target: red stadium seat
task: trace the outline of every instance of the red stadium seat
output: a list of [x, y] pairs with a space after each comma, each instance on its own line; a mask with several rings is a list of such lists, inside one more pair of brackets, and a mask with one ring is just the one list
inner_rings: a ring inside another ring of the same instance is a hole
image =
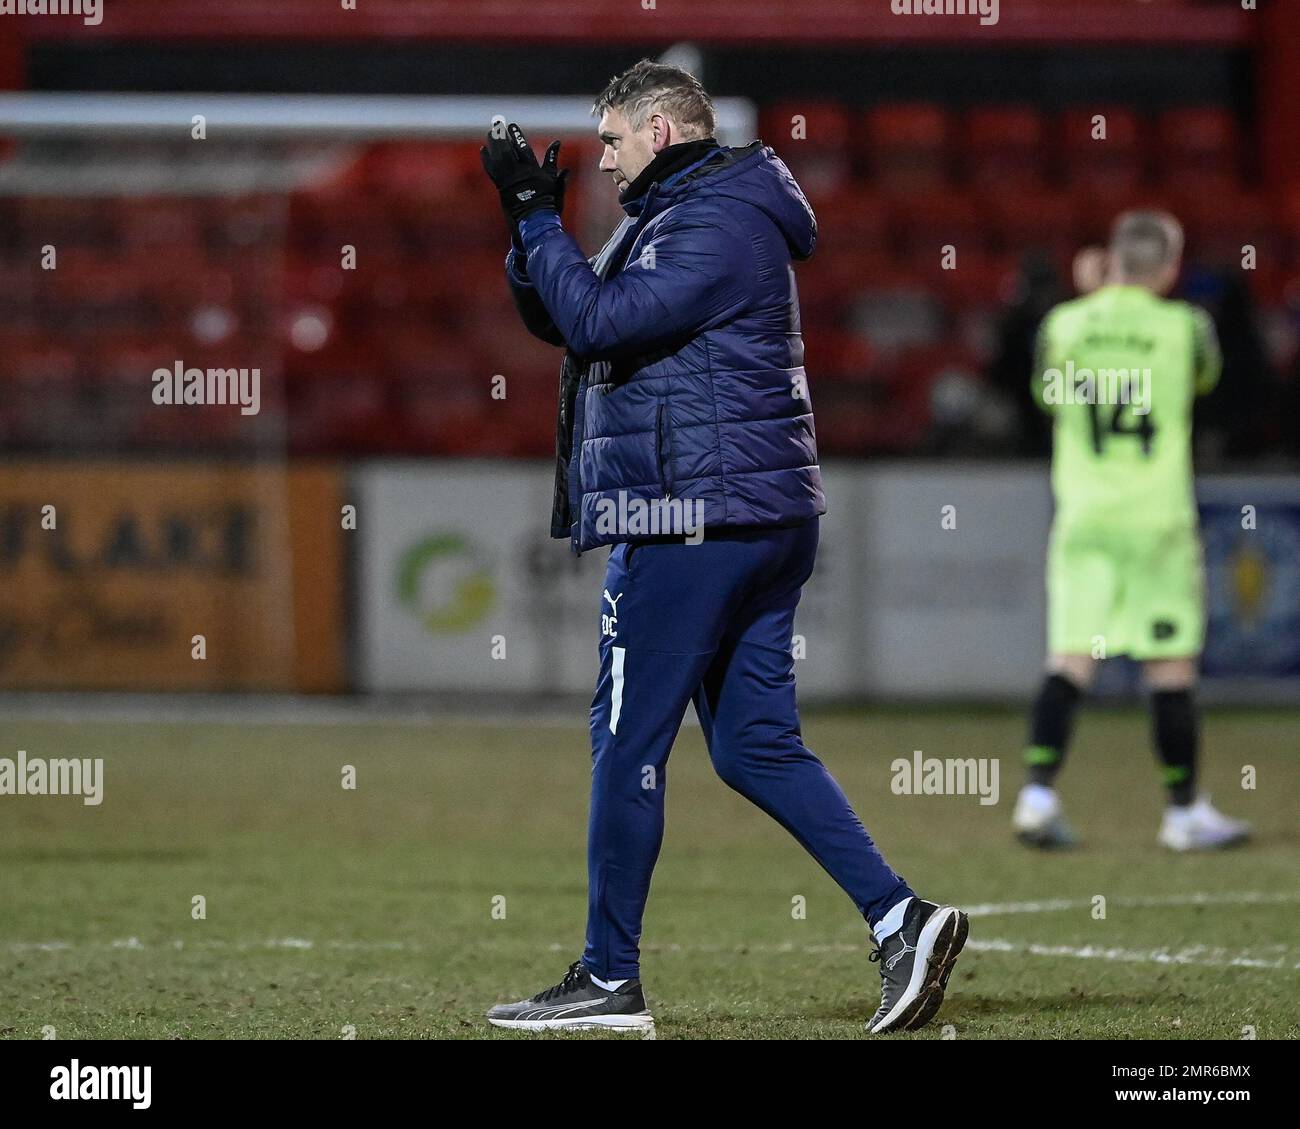
[[[796, 277], [805, 329], [821, 324], [837, 322], [861, 293], [878, 289], [886, 289], [899, 284], [900, 269], [896, 258], [890, 250], [856, 245], [846, 240], [829, 240], [824, 250], [819, 252], [804, 266], [798, 270]], [[906, 275], [901, 284], [911, 283], [911, 275]]]
[[1122, 107], [1101, 107], [1096, 109], [1067, 111], [1061, 118], [1062, 157], [1066, 182], [1071, 190], [1093, 199], [1112, 199], [1129, 196], [1140, 190], [1146, 181], [1148, 148], [1140, 121], [1132, 111]]
[[1247, 245], [1255, 248], [1257, 265], [1276, 268], [1290, 257], [1290, 239], [1271, 202], [1264, 196], [1225, 186], [1213, 194], [1187, 189], [1168, 197], [1168, 207], [1182, 222], [1186, 231], [1189, 256], [1197, 260], [1218, 265], [1226, 265], [1235, 270], [1242, 269], [1244, 249]]
[[1072, 186], [1070, 193], [1078, 212], [1080, 243], [1095, 243], [1107, 241], [1114, 222], [1122, 212], [1138, 208], [1168, 208], [1169, 195], [1161, 187], [1138, 184], [1125, 188], [1113, 183], [1107, 191], [1090, 191]]
[[979, 188], [997, 192], [1011, 186], [1020, 191], [1034, 190], [1045, 185], [1050, 155], [1046, 143], [1047, 131], [1043, 114], [1033, 107], [989, 107], [973, 109], [966, 116], [963, 133], [963, 184], [970, 183]]
[[1022, 189], [1017, 185], [1000, 192], [991, 192], [984, 201], [984, 213], [997, 241], [1004, 250], [1020, 252], [1035, 249], [1047, 250], [1061, 256], [1071, 256], [1081, 242], [1079, 203], [1071, 193], [1051, 188], [1034, 191]]
[[806, 193], [814, 195], [838, 191], [848, 183], [852, 175], [855, 153], [861, 146], [853, 134], [853, 118], [847, 109], [836, 103], [807, 101], [781, 104], [767, 108], [760, 115], [760, 136], [786, 162]]
[[856, 140], [853, 134], [853, 117], [849, 110], [839, 103], [810, 100], [797, 101], [766, 106], [760, 113], [760, 138], [773, 147], [782, 155], [802, 148], [848, 152], [854, 148]]
[[943, 108], [928, 104], [902, 104], [876, 107], [867, 111], [863, 118], [863, 127], [867, 142], [870, 166], [875, 184], [881, 189], [892, 194], [923, 190], [937, 190], [947, 182], [951, 166], [949, 120]]
[[958, 250], [956, 270], [935, 270], [930, 277], [935, 290], [954, 308], [1000, 305], [1003, 299], [1004, 285], [1007, 278], [1014, 275], [1019, 256], [1016, 252], [992, 251], [977, 247], [965, 247]]
[[478, 149], [480, 143], [428, 142], [403, 141], [372, 145], [363, 159], [364, 176], [370, 191], [381, 194], [416, 198], [432, 201], [449, 198], [480, 180], [483, 175]]
[[818, 221], [819, 241], [824, 243], [845, 241], [860, 250], [878, 250], [889, 246], [894, 234], [892, 206], [886, 198], [872, 190], [865, 180], [856, 180], [837, 191], [821, 194], [810, 194], [810, 201]]
[[805, 351], [804, 366], [815, 398], [817, 388], [824, 382], [860, 381], [868, 378], [875, 361], [875, 353], [869, 341], [861, 335], [827, 326], [805, 333]]
[[1158, 171], [1161, 179], [1168, 185], [1195, 184], [1204, 192], [1239, 187], [1242, 182], [1242, 146], [1236, 122], [1229, 111], [1220, 107], [1193, 107], [1167, 110], [1158, 119]]
[[982, 252], [992, 243], [987, 218], [974, 195], [945, 189], [937, 191], [919, 192], [902, 197], [896, 202], [895, 221], [898, 249], [910, 260], [924, 262], [938, 268], [944, 247]]

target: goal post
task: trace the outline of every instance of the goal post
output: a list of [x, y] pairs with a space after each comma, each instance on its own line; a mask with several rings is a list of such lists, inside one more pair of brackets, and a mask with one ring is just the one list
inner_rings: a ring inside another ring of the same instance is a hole
[[[89, 136], [186, 136], [196, 114], [204, 117], [209, 136], [274, 137], [287, 136], [356, 141], [410, 138], [472, 139], [483, 135], [496, 115], [524, 124], [530, 132], [565, 137], [595, 135], [590, 99], [571, 97], [525, 96], [238, 95], [234, 94], [0, 93], [0, 136], [19, 137]], [[739, 98], [715, 99], [718, 139], [725, 144], [743, 144], [755, 138], [757, 115], [753, 102]]]

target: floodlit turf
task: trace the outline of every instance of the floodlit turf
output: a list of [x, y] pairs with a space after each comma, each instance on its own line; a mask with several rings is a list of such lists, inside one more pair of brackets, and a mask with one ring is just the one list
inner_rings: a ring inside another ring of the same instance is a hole
[[[491, 1029], [480, 1016], [491, 1003], [527, 995], [556, 980], [580, 951], [585, 911], [585, 820], [589, 763], [581, 716], [573, 729], [449, 723], [425, 726], [156, 725], [4, 721], [0, 755], [105, 757], [105, 802], [96, 809], [69, 797], [0, 797], [0, 1037], [39, 1038], [48, 1024], [60, 1038], [356, 1038], [537, 1037]], [[1000, 1038], [1224, 1037], [1298, 1038], [1300, 715], [1222, 712], [1206, 719], [1204, 783], [1223, 810], [1256, 823], [1257, 843], [1223, 855], [1172, 857], [1154, 844], [1161, 797], [1142, 713], [1095, 711], [1084, 716], [1062, 790], [1085, 849], [1065, 856], [1028, 853], [1009, 838], [1024, 721], [1012, 712], [921, 710], [808, 714], [804, 736], [835, 773], [894, 866], [924, 895], [980, 909], [937, 1022], [910, 1037]], [[862, 1025], [877, 1005], [879, 979], [862, 925], [848, 901], [784, 831], [713, 777], [698, 728], [683, 731], [668, 771], [668, 830], [646, 921], [643, 974], [661, 1038], [867, 1038]], [[919, 748], [928, 756], [1001, 757], [1000, 803], [981, 807], [973, 796], [894, 796], [890, 762]], [[1256, 766], [1258, 788], [1240, 788], [1242, 764]], [[357, 766], [357, 790], [340, 787], [342, 766]], [[206, 897], [206, 920], [191, 919], [193, 896]], [[1093, 919], [1091, 898], [1107, 898], [1105, 920]], [[806, 899], [806, 919], [791, 915], [796, 895]]]

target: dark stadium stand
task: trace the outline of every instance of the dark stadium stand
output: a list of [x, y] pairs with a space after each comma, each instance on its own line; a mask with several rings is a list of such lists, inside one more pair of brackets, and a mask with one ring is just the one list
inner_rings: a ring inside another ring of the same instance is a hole
[[[124, 193], [113, 147], [91, 145], [74, 157], [84, 196], [0, 197], [1, 352], [13, 389], [0, 418], [10, 449], [288, 447], [295, 452], [545, 456], [552, 446], [557, 352], [528, 338], [516, 320], [500, 274], [506, 238], [495, 200], [486, 187], [474, 142], [396, 142], [298, 153], [303, 173], [293, 191], [240, 191], [259, 174], [256, 153], [234, 150], [218, 195], [157, 195], [142, 170], [136, 192]], [[1173, 207], [1187, 222], [1193, 271], [1239, 260], [1244, 242], [1267, 250], [1252, 277], [1254, 299], [1265, 311], [1283, 308], [1300, 265], [1286, 218], [1269, 199], [1246, 188], [1249, 155], [1233, 115], [1217, 107], [1180, 107], [1148, 114], [1121, 107], [1046, 113], [1029, 106], [985, 105], [959, 114], [930, 103], [853, 107], [807, 102], [766, 106], [759, 134], [785, 158], [813, 201], [822, 232], [821, 249], [799, 269], [807, 359], [823, 450], [830, 454], [933, 453], [939, 414], [986, 395], [980, 381], [997, 348], [998, 314], [1012, 300], [1026, 255], [1044, 255], [1064, 287], [1071, 255], [1085, 242], [1101, 240], [1118, 209], [1146, 201]], [[233, 354], [260, 362], [270, 407], [282, 396], [287, 412], [250, 422], [226, 413], [160, 414], [110, 394], [113, 383], [175, 362], [222, 365]], [[566, 219], [594, 250], [603, 234], [584, 226], [583, 205], [607, 187], [594, 182], [595, 148], [569, 143], [564, 157], [589, 185], [572, 193]], [[59, 245], [59, 270], [34, 271], [16, 257], [33, 239]], [[60, 156], [13, 149], [10, 174], [47, 177]], [[133, 155], [136, 168], [165, 167], [180, 157], [145, 147]], [[993, 451], [1008, 442], [995, 411], [986, 437]], [[505, 403], [489, 400], [491, 377], [507, 377]], [[355, 272], [339, 266], [345, 244], [359, 248]], [[1106, 117], [1106, 144], [1092, 137], [1094, 111]], [[97, 163], [114, 194], [95, 196]], [[944, 246], [955, 248], [957, 269], [943, 269]], [[69, 411], [49, 412], [52, 397]]]

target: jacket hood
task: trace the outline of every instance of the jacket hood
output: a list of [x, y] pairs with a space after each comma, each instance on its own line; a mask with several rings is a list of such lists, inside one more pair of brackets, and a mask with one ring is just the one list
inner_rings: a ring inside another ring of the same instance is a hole
[[676, 182], [661, 190], [660, 198], [666, 206], [687, 194], [706, 194], [739, 200], [758, 208], [770, 217], [784, 236], [794, 259], [800, 261], [810, 257], [817, 243], [817, 223], [811, 206], [787, 167], [771, 148], [758, 141], [739, 148], [722, 148]]

